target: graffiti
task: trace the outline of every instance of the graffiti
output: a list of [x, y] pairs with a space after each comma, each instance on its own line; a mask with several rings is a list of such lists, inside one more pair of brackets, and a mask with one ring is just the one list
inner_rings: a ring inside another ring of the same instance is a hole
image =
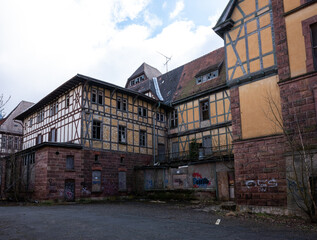
[[301, 192], [304, 192], [305, 191], [303, 186], [301, 187], [299, 187], [297, 183], [296, 182], [296, 181], [289, 179], [287, 179], [287, 182], [288, 188], [294, 199], [297, 200], [302, 199]]
[[86, 188], [88, 187], [83, 187], [81, 191], [81, 194], [84, 196], [90, 195], [92, 193]]
[[247, 180], [245, 183], [247, 188], [250, 189], [254, 187], [257, 187], [261, 192], [265, 192], [269, 189], [267, 188], [273, 188], [278, 186], [278, 184], [276, 180], [274, 179], [270, 179], [272, 180]]
[[145, 183], [145, 189], [147, 189], [148, 190], [153, 188], [153, 182], [150, 178], [150, 180], [146, 180]]
[[211, 181], [206, 178], [203, 178], [201, 174], [197, 173], [193, 173], [193, 187], [196, 188], [206, 188], [211, 185]]

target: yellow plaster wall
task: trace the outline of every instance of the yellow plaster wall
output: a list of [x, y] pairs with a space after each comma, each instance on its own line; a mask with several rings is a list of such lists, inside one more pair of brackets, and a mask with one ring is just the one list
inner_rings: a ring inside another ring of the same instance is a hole
[[300, 0], [283, 0], [284, 6], [284, 12], [288, 12], [289, 11], [300, 6], [301, 4], [300, 5]]
[[278, 107], [278, 111], [274, 114], [280, 115], [281, 110], [279, 88], [277, 84], [278, 80], [278, 76], [273, 76], [268, 78], [245, 85], [239, 87], [240, 106], [241, 116], [242, 138], [244, 139], [257, 137], [264, 136], [281, 133], [281, 129], [277, 127], [272, 121], [274, 121], [273, 113], [270, 109], [268, 102], [268, 100], [275, 102]]
[[288, 48], [291, 74], [291, 77], [294, 77], [303, 74], [307, 72], [306, 67], [306, 57], [305, 42], [304, 37], [302, 33], [302, 21], [316, 15], [317, 13], [317, 3], [310, 6], [292, 14], [287, 16], [285, 19], [287, 35]]

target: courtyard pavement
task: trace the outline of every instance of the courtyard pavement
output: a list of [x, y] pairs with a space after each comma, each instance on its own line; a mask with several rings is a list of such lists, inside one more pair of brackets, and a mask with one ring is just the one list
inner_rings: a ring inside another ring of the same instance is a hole
[[182, 240], [193, 239], [197, 240], [228, 239], [234, 240], [241, 239], [245, 240], [278, 239], [306, 239], [317, 240], [317, 231], [309, 230], [305, 230], [269, 222], [258, 222], [251, 219], [244, 219], [222, 215], [214, 212], [206, 212], [190, 207], [182, 206], [178, 204], [171, 204], [144, 202], [110, 202], [108, 203], [61, 205], [45, 206], [41, 205], [37, 206], [0, 206], [0, 239], [9, 240], [15, 240], [22, 239], [35, 240], [42, 239], [49, 240], [82, 239], [93, 240], [97, 239], [128, 240], [141, 240], [145, 239], [154, 240]]

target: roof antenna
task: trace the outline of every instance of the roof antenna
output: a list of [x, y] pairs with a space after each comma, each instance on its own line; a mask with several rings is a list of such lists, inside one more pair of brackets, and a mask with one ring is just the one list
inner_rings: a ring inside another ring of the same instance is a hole
[[167, 56], [157, 51], [157, 53], [158, 53], [167, 59], [166, 60], [166, 61], [164, 65], [166, 66], [166, 72], [168, 72], [168, 62], [171, 60], [172, 56], [171, 57], [167, 57]]

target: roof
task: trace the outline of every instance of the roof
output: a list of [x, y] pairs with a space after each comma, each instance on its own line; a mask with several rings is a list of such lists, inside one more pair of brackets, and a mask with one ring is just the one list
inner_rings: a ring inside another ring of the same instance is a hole
[[[196, 95], [208, 90], [213, 89], [226, 84], [226, 75], [225, 68], [223, 63], [225, 58], [225, 52], [223, 47], [222, 47], [201, 57], [190, 62], [184, 65], [176, 90], [174, 94], [173, 101], [178, 101], [185, 98]], [[211, 71], [217, 69], [219, 70], [219, 75], [215, 78], [205, 82], [198, 85], [196, 83], [196, 76], [207, 73]]]
[[[111, 90], [115, 90], [122, 93], [135, 97], [137, 97], [145, 101], [155, 104], [159, 102], [147, 96], [133, 90], [121, 87], [107, 82], [86, 76], [78, 74], [60, 86], [43, 98], [38, 102], [16, 117], [17, 120], [22, 120], [34, 113], [40, 110], [47, 105], [50, 104], [57, 99], [62, 95], [68, 91], [76, 87], [81, 84], [87, 83], [91, 83], [97, 86], [103, 87]], [[162, 107], [168, 108], [170, 107], [161, 102]]]
[[[222, 47], [190, 62], [168, 72], [157, 77], [158, 84], [160, 89], [160, 92], [163, 98], [164, 103], [170, 105], [174, 102], [200, 93], [226, 84], [226, 76], [224, 64], [225, 54], [224, 48]], [[126, 86], [130, 89], [143, 93], [150, 90], [154, 94], [159, 98], [153, 83], [153, 79], [148, 79], [144, 81], [133, 86]], [[219, 69], [219, 76], [214, 79], [205, 82], [198, 85], [196, 83], [196, 77], [206, 74], [211, 71], [217, 70], [215, 69]], [[140, 72], [139, 69], [134, 72]]]
[[[153, 79], [151, 78], [156, 77], [162, 74], [161, 73], [161, 72], [155, 68], [151, 66], [146, 63], [143, 63], [128, 79], [128, 81], [137, 77], [143, 74], [145, 74], [146, 78], [149, 79]], [[128, 85], [128, 82], [127, 83]]]
[[223, 36], [224, 32], [225, 32], [232, 27], [234, 23], [232, 19], [231, 21], [231, 16], [232, 14], [237, 1], [235, 0], [230, 0], [222, 14], [216, 24], [213, 28], [213, 29], [219, 36], [223, 38]]

